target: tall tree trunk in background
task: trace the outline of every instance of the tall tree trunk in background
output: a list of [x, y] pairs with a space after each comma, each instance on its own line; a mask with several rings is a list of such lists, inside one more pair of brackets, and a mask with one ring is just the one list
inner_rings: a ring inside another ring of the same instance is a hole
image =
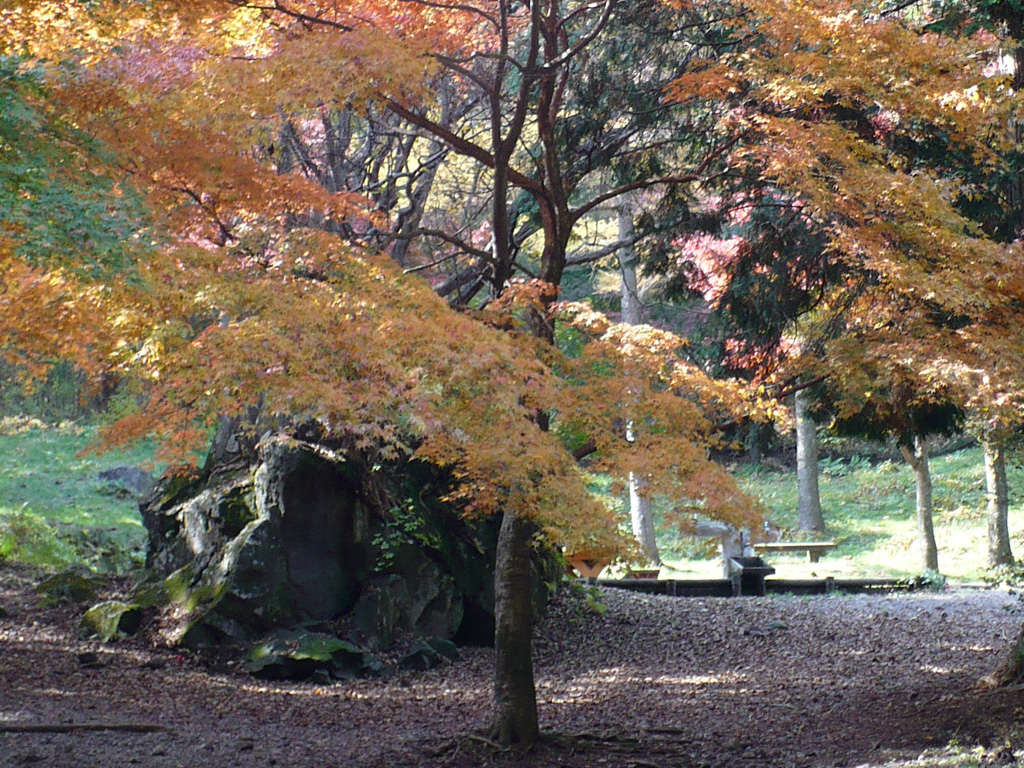
[[798, 514], [798, 529], [805, 532], [824, 533], [825, 525], [821, 511], [818, 480], [818, 451], [815, 422], [808, 412], [808, 395], [806, 390], [799, 390], [795, 396], [795, 406], [797, 450]]
[[628, 200], [624, 200], [617, 209], [618, 221], [618, 239], [625, 243], [618, 253], [621, 277], [621, 313], [623, 322], [630, 325], [640, 324], [642, 320], [642, 306], [639, 295], [637, 269], [639, 257], [634, 246], [630, 241], [634, 236], [633, 211]]
[[532, 537], [536, 528], [529, 522], [508, 509], [503, 515], [499, 536], [495, 568], [495, 712], [492, 735], [500, 744], [533, 743], [539, 734], [539, 728], [531, 652], [534, 580]]
[[638, 479], [636, 473], [630, 472], [629, 480], [630, 486], [630, 505], [633, 535], [640, 546], [649, 563], [658, 566], [662, 565], [653, 522], [653, 516], [649, 498], [641, 494], [642, 480]]
[[988, 539], [988, 567], [1013, 565], [1014, 561], [1012, 552], [1008, 527], [1008, 492], [1004, 452], [1002, 444], [996, 439], [989, 437], [983, 441], [987, 495]]
[[928, 452], [927, 438], [916, 436], [913, 450], [905, 446], [901, 446], [902, 453], [914, 472], [916, 489], [916, 509], [920, 563], [922, 571], [938, 571], [938, 554], [933, 522], [933, 501]]
[[[621, 276], [621, 308], [622, 322], [631, 325], [641, 324], [642, 320], [642, 305], [639, 297], [637, 271], [639, 258], [631, 242], [634, 235], [633, 224], [633, 209], [628, 195], [618, 207], [618, 239], [627, 244], [618, 251]], [[633, 535], [650, 564], [661, 565], [650, 499], [644, 493], [644, 483], [638, 472], [629, 473], [630, 509]], [[633, 425], [631, 421], [627, 424], [627, 438], [633, 440]]]

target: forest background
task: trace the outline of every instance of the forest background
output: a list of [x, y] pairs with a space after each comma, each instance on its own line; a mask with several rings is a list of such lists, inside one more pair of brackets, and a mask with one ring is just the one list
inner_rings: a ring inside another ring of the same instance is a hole
[[[496, 739], [527, 742], [537, 737], [529, 659], [530, 604], [520, 599], [537, 533], [568, 551], [617, 551], [631, 548], [617, 508], [593, 488], [595, 476], [609, 478], [608, 492], [635, 499], [639, 556], [654, 559], [643, 523], [643, 500], [656, 500], [676, 528], [707, 518], [761, 532], [764, 511], [715, 460], [745, 447], [755, 451], [790, 428], [789, 398], [805, 399], [797, 422], [817, 421], [834, 432], [892, 441], [914, 472], [921, 571], [938, 572], [928, 454], [932, 437], [967, 433], [983, 447], [990, 498], [988, 560], [1011, 565], [1005, 455], [1021, 427], [1022, 316], [1019, 98], [1024, 18], [1014, 3], [786, 3], [533, 2], [199, 3], [10, 3], [0, 13], [6, 43], [0, 66], [0, 266], [3, 278], [1, 341], [10, 380], [28, 394], [46, 378], [81, 377], [80, 397], [120, 403], [100, 440], [106, 447], [157, 438], [160, 461], [195, 463], [224, 419], [240, 419], [257, 435], [270, 426], [311, 421], [334, 440], [388, 462], [414, 456], [450, 471], [458, 484], [450, 499], [466, 516], [499, 516]], [[801, 516], [797, 527], [820, 533], [826, 522]]]

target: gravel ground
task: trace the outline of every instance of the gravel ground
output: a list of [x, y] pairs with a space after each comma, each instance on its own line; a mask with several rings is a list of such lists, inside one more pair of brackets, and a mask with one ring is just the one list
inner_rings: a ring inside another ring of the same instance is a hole
[[[1018, 599], [1000, 591], [950, 591], [894, 595], [718, 599], [674, 598], [605, 590], [602, 614], [573, 599], [558, 601], [537, 633], [535, 659], [544, 743], [526, 755], [498, 754], [480, 737], [489, 715], [491, 660], [487, 649], [464, 649], [460, 661], [426, 673], [400, 672], [383, 679], [318, 685], [259, 681], [225, 664], [146, 645], [141, 638], [104, 646], [75, 638], [80, 606], [40, 608], [24, 573], [0, 569], [0, 728], [48, 726], [57, 730], [0, 733], [0, 766], [109, 767], [356, 766], [601, 766], [852, 766], [912, 758], [953, 741], [993, 749], [1020, 731], [1020, 690], [982, 691], [974, 683], [997, 665], [1024, 618]], [[90, 730], [81, 726], [126, 725], [135, 730]]]

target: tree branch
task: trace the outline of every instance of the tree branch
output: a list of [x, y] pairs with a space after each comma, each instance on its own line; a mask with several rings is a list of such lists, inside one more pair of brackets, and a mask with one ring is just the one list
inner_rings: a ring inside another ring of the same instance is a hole
[[[423, 129], [447, 144], [456, 153], [471, 158], [492, 169], [495, 167], [495, 158], [491, 153], [479, 146], [461, 137], [432, 120], [411, 110], [392, 98], [384, 96], [384, 101], [388, 108], [411, 123]], [[539, 195], [544, 193], [543, 187], [535, 180], [509, 167], [509, 180], [516, 186]]]
[[459, 3], [448, 3], [425, 0], [401, 0], [404, 2], [422, 6], [448, 10], [462, 11], [479, 16], [491, 24], [496, 30], [500, 27], [497, 19], [476, 6]]
[[[641, 239], [638, 235], [633, 237], [616, 241], [610, 244], [583, 254], [570, 256], [566, 260], [566, 266], [573, 266], [595, 262], [607, 257], [622, 249], [636, 244]], [[583, 249], [577, 249], [577, 254]]]
[[236, 7], [262, 11], [269, 13], [279, 13], [307, 24], [314, 25], [326, 26], [339, 31], [350, 32], [354, 30], [353, 26], [329, 20], [321, 17], [313, 16], [291, 8], [277, 0], [270, 4], [265, 5], [256, 3], [245, 2], [244, 0], [230, 0]]
[[723, 155], [740, 141], [743, 135], [742, 133], [710, 151], [693, 172], [681, 175], [671, 175], [648, 179], [643, 179], [619, 186], [593, 198], [575, 210], [572, 215], [572, 223], [576, 222], [583, 216], [603, 204], [632, 191], [646, 189], [664, 184], [675, 185], [706, 181], [705, 173], [712, 163]]
[[0, 723], [0, 733], [70, 733], [88, 731], [115, 731], [144, 733], [169, 731], [169, 727], [153, 724], [115, 723], [106, 724], [102, 723], [41, 724], [30, 724]]
[[591, 30], [582, 37], [572, 46], [558, 56], [542, 65], [540, 69], [545, 72], [558, 69], [575, 57], [595, 39], [607, 25], [617, 0], [605, 0], [603, 9], [600, 17]]

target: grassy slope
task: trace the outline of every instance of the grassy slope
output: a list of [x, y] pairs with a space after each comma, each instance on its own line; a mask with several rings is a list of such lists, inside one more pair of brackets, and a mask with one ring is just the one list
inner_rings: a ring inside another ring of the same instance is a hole
[[[95, 436], [95, 429], [78, 427], [44, 428], [38, 423], [0, 419], [0, 454], [8, 460], [0, 464], [0, 559], [5, 557], [42, 565], [59, 566], [85, 555], [95, 564], [105, 556], [103, 550], [113, 550], [115, 558], [138, 557], [145, 538], [134, 499], [115, 494], [95, 477], [100, 470], [119, 465], [143, 465], [152, 458], [152, 446], [143, 446], [132, 451], [102, 454], [84, 453]], [[919, 572], [914, 548], [914, 482], [910, 470], [903, 462], [870, 463], [857, 461], [823, 461], [820, 488], [829, 537], [841, 546], [816, 564], [807, 564], [803, 556], [773, 554], [768, 558], [781, 577], [836, 576], [913, 576]], [[985, 575], [986, 532], [983, 463], [980, 449], [973, 448], [933, 458], [932, 467], [941, 572], [955, 581], [976, 581]], [[745, 468], [738, 471], [743, 487], [761, 498], [769, 510], [769, 521], [789, 540], [802, 538], [795, 532], [796, 488], [794, 473]], [[685, 575], [718, 576], [720, 571], [714, 542], [694, 542], [663, 528], [658, 532], [664, 558]], [[1024, 549], [1024, 508], [1014, 491], [1024, 486], [1024, 468], [1009, 467], [1011, 499], [1010, 528], [1017, 553]]]
[[[780, 577], [839, 576], [913, 576], [920, 572], [915, 548], [914, 498], [915, 490], [912, 474], [904, 462], [883, 462], [873, 466], [865, 461], [838, 461], [823, 461], [820, 482], [821, 503], [828, 528], [827, 538], [839, 542], [840, 547], [816, 564], [808, 564], [802, 555], [789, 556], [772, 553], [768, 558]], [[985, 575], [987, 538], [985, 512], [986, 504], [982, 454], [979, 448], [972, 448], [933, 458], [931, 464], [940, 570], [953, 581], [976, 581]], [[795, 473], [746, 468], [738, 474], [745, 489], [761, 498], [769, 509], [769, 521], [781, 530], [780, 539], [797, 541], [804, 537], [795, 531], [797, 503]], [[1009, 526], [1016, 554], [1024, 548], [1024, 506], [1015, 491], [1024, 486], [1024, 469], [1008, 467], [1011, 504]], [[717, 564], [693, 562], [685, 542], [665, 531], [664, 542], [670, 550], [666, 558], [684, 572], [717, 574]]]
[[152, 447], [143, 446], [132, 451], [100, 454], [85, 453], [95, 436], [95, 429], [72, 426], [50, 427], [22, 420], [0, 420], [0, 453], [5, 459], [0, 465], [0, 556], [36, 565], [57, 567], [84, 558], [97, 565], [120, 568], [127, 566], [125, 561], [140, 554], [145, 537], [135, 501], [96, 479], [99, 471], [119, 465], [143, 465], [152, 458]]

